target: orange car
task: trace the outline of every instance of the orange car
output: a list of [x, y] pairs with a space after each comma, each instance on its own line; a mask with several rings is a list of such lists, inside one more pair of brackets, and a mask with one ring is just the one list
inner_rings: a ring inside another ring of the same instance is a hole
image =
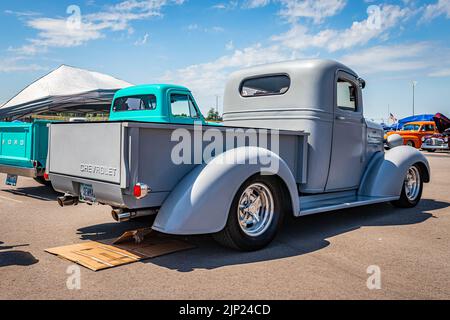
[[402, 136], [404, 145], [411, 146], [420, 149], [422, 143], [422, 139], [424, 136], [431, 135], [437, 132], [436, 124], [432, 121], [421, 121], [417, 122], [412, 122], [405, 124], [401, 130], [399, 131], [388, 132], [385, 137], [386, 140], [388, 136], [394, 134], [398, 134]]

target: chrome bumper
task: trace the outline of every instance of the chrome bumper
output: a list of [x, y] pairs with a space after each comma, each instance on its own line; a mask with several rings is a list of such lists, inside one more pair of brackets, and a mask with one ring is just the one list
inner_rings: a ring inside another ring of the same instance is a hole
[[449, 149], [449, 145], [448, 144], [440, 145], [433, 145], [423, 144], [421, 147], [421, 149], [428, 150], [447, 150]]
[[0, 165], [0, 173], [2, 173], [20, 176], [34, 178], [36, 178], [43, 175], [45, 171], [44, 169], [30, 168], [25, 168], [6, 165]]

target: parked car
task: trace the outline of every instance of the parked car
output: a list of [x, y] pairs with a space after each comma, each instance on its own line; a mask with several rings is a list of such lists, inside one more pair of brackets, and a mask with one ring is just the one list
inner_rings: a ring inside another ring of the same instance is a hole
[[385, 139], [391, 135], [396, 134], [400, 135], [403, 139], [405, 145], [420, 149], [422, 142], [422, 138], [433, 134], [438, 132], [437, 131], [435, 122], [431, 121], [420, 121], [408, 123], [403, 126], [401, 130], [397, 131], [389, 132], [385, 135]]
[[[304, 60], [258, 66], [234, 73], [227, 84], [224, 97], [224, 126], [193, 126], [201, 116], [189, 89], [167, 86], [155, 91], [156, 86], [145, 86], [119, 91], [113, 103], [116, 121], [107, 123], [65, 123], [51, 124], [47, 171], [55, 189], [66, 194], [58, 200], [62, 206], [85, 202], [109, 205], [116, 220], [125, 221], [138, 217], [156, 215], [153, 229], [163, 233], [177, 235], [212, 234], [222, 244], [241, 250], [256, 250], [267, 246], [274, 238], [285, 215], [301, 216], [391, 201], [396, 207], [415, 207], [420, 201], [424, 183], [430, 182], [430, 170], [427, 159], [417, 150], [408, 146], [399, 146], [388, 151], [383, 148], [383, 127], [364, 118], [362, 93], [365, 83], [354, 71], [339, 63], [327, 60]], [[183, 135], [193, 145], [181, 154], [189, 161], [175, 162], [173, 156], [178, 154]], [[160, 109], [168, 123], [149, 123], [160, 105], [168, 107]], [[189, 162], [197, 153], [211, 154], [211, 159]], [[268, 167], [268, 162], [259, 159], [272, 159], [278, 166]], [[224, 147], [210, 151], [213, 142]], [[173, 124], [172, 119], [182, 119], [182, 124]], [[227, 134], [233, 134], [233, 139], [227, 139]], [[136, 121], [129, 120], [136, 113]]]
[[430, 152], [434, 152], [438, 150], [449, 150], [449, 139], [450, 121], [447, 117], [440, 113], [439, 113], [434, 116], [434, 120], [438, 133], [431, 135], [423, 137], [422, 140], [423, 143], [421, 147], [422, 149]]
[[443, 133], [439, 133], [429, 136], [424, 137], [423, 139], [423, 143], [421, 147], [422, 149], [427, 151], [430, 152], [434, 152], [440, 150], [450, 150], [449, 145], [450, 129], [446, 129]]
[[[2, 143], [0, 150], [0, 173], [7, 173], [6, 184], [11, 185], [16, 185], [19, 176], [30, 177], [43, 184], [47, 184], [45, 173], [45, 166], [47, 161], [48, 143], [48, 130], [47, 125], [53, 122], [40, 120], [32, 123], [14, 122], [0, 122], [0, 135]], [[154, 123], [166, 123], [191, 124], [195, 121], [208, 124], [196, 106], [192, 105], [187, 112], [191, 112], [190, 116], [180, 115], [170, 116], [167, 105], [153, 105], [154, 101], [152, 97], [159, 98], [170, 88], [182, 93], [187, 89], [175, 86], [160, 85], [158, 86], [139, 86], [126, 89], [117, 94], [110, 112], [109, 121], [120, 121], [124, 120], [135, 121], [150, 121]], [[85, 123], [88, 118], [71, 118], [69, 122], [76, 123]]]

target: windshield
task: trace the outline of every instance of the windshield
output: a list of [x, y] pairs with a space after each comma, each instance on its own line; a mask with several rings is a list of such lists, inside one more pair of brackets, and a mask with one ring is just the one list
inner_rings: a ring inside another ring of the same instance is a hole
[[138, 96], [122, 97], [115, 99], [113, 110], [116, 111], [124, 111], [147, 110], [152, 110], [156, 109], [156, 97], [153, 95], [136, 95]]
[[409, 124], [405, 125], [402, 129], [402, 131], [419, 131], [420, 125], [416, 124]]

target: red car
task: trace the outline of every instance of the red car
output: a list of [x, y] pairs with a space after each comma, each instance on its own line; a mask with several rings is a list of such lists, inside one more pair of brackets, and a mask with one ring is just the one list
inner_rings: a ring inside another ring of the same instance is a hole
[[434, 152], [438, 150], [450, 150], [449, 146], [450, 132], [450, 119], [439, 113], [434, 118], [435, 123], [439, 133], [434, 134], [423, 137], [422, 139], [423, 145], [422, 143], [421, 149], [431, 152]]

